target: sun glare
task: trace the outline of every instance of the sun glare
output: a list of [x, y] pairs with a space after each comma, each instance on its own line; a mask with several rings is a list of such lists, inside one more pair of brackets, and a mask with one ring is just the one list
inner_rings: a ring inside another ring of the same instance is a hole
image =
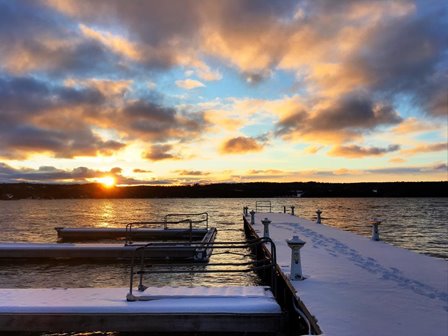
[[111, 176], [104, 176], [106, 177], [99, 178], [98, 181], [100, 183], [105, 187], [107, 188], [111, 188], [111, 187], [115, 186], [116, 182], [115, 178]]

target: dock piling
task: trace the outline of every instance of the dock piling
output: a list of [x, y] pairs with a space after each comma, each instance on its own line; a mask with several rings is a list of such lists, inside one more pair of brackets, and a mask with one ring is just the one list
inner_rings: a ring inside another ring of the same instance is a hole
[[322, 211], [319, 209], [317, 209], [316, 214], [317, 214], [317, 218], [316, 222], [317, 224], [321, 224], [321, 217]]
[[379, 225], [383, 222], [375, 217], [371, 222], [372, 228], [372, 240], [374, 241], [378, 241], [380, 240], [379, 233]]
[[262, 222], [264, 229], [263, 237], [269, 238], [269, 224], [272, 222], [267, 218], [265, 218]]
[[295, 213], [295, 206], [291, 206], [291, 213], [294, 217]]
[[283, 206], [283, 213], [286, 213], [286, 206]]
[[290, 279], [294, 281], [295, 280], [304, 280], [305, 278], [303, 277], [301, 264], [301, 260], [300, 249], [304, 246], [306, 242], [302, 240], [297, 236], [292, 236], [294, 237], [290, 240], [286, 240], [286, 241], [288, 245], [291, 249], [291, 260]]
[[251, 219], [251, 225], [254, 225], [255, 223], [255, 211], [253, 210], [250, 211]]

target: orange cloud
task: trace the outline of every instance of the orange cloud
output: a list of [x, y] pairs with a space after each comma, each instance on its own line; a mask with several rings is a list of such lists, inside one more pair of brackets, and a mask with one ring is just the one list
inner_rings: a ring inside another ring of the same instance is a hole
[[142, 56], [137, 45], [131, 42], [120, 36], [107, 32], [103, 32], [90, 28], [83, 24], [79, 24], [79, 28], [82, 34], [86, 37], [90, 38], [99, 42], [114, 52], [134, 60], [141, 60]]
[[405, 149], [400, 152], [403, 154], [413, 155], [415, 154], [422, 153], [435, 152], [440, 151], [444, 151], [448, 152], [448, 143], [444, 142], [440, 143], [437, 143], [425, 145], [416, 146], [416, 147], [409, 149]]
[[241, 154], [251, 152], [257, 152], [262, 150], [263, 146], [256, 141], [255, 139], [247, 137], [237, 137], [228, 140], [223, 144], [220, 151], [224, 154]]
[[308, 146], [305, 150], [304, 149], [305, 153], [310, 154], [315, 154], [323, 148], [323, 146], [313, 145], [312, 146]]
[[201, 87], [205, 87], [205, 86], [202, 82], [195, 80], [190, 79], [186, 79], [184, 80], [178, 80], [175, 82], [178, 87], [189, 90]]

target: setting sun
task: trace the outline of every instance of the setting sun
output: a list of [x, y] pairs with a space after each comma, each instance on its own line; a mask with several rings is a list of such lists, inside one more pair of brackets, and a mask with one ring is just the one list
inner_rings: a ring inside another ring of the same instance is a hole
[[111, 188], [111, 187], [115, 186], [116, 182], [115, 178], [111, 176], [104, 176], [106, 177], [99, 178], [98, 181], [100, 183], [105, 187], [107, 188]]

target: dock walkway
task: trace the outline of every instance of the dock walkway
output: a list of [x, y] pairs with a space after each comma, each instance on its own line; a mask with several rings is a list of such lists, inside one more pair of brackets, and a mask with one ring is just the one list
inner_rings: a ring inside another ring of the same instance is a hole
[[[316, 223], [289, 214], [260, 212], [255, 214], [255, 223], [253, 227], [259, 236], [263, 237], [263, 226], [260, 221], [267, 218], [272, 222], [269, 226], [269, 234], [276, 244], [277, 250], [277, 261], [283, 272], [290, 274], [291, 250], [285, 241], [297, 235], [307, 243], [301, 250], [301, 263], [305, 280], [291, 281], [301, 300], [316, 318], [323, 333], [330, 335], [435, 335], [446, 336], [448, 332], [448, 263], [444, 260], [422, 255], [348, 232]], [[250, 215], [244, 218], [250, 223]]]

